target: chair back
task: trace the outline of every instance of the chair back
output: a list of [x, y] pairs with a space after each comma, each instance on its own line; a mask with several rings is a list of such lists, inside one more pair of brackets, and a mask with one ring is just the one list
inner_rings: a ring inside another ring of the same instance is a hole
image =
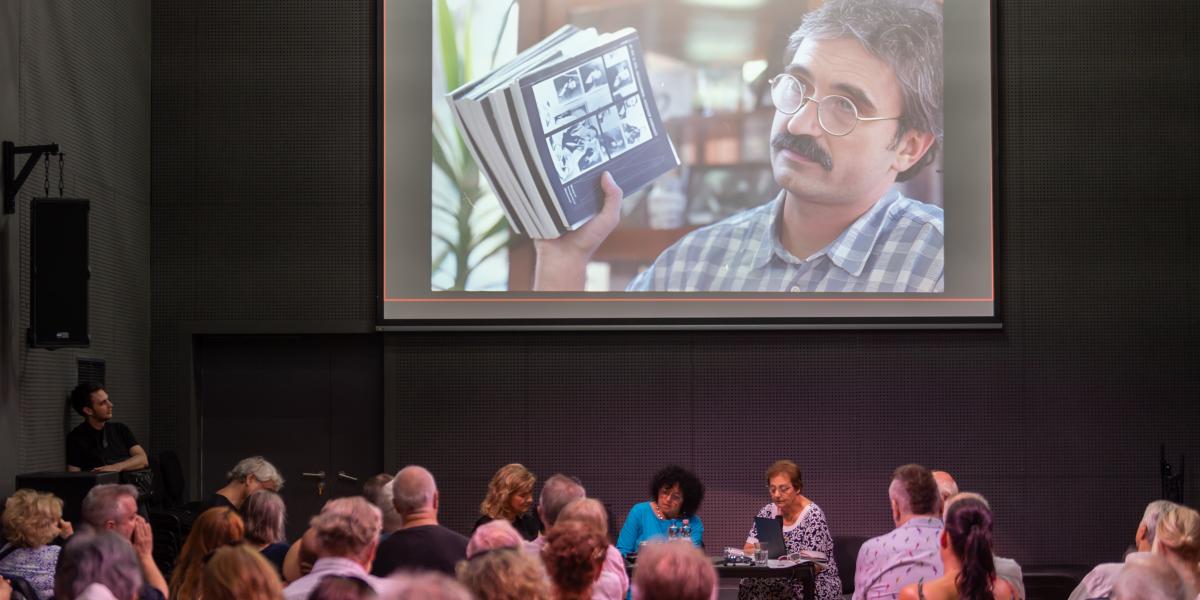
[[34, 588], [27, 580], [22, 577], [0, 573], [1, 576], [9, 581], [12, 588], [12, 600], [38, 600], [39, 598]]
[[842, 585], [842, 594], [852, 594], [854, 590], [854, 584], [857, 556], [861, 547], [869, 538], [861, 536], [838, 536], [833, 538], [834, 555]]

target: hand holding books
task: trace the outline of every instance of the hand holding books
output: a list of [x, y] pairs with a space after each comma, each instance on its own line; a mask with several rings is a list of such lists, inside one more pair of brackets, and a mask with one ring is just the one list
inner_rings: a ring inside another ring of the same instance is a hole
[[534, 239], [534, 247], [537, 254], [533, 289], [537, 291], [584, 291], [586, 279], [586, 267], [593, 254], [616, 227], [620, 218], [620, 208], [624, 193], [607, 170], [600, 179], [604, 196], [602, 209], [589, 221], [577, 229], [554, 239]]

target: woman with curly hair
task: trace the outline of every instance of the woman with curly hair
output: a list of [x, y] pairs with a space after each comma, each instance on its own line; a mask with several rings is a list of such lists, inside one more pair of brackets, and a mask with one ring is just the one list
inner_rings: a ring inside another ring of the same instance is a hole
[[948, 499], [945, 515], [945, 526], [940, 537], [940, 553], [944, 568], [943, 575], [935, 579], [905, 586], [899, 594], [899, 600], [1015, 600], [1017, 595], [1009, 583], [996, 575], [992, 550], [992, 514], [985, 500], [976, 494], [964, 493]]
[[52, 494], [26, 489], [19, 489], [6, 501], [2, 521], [6, 542], [0, 549], [0, 571], [10, 576], [22, 577], [32, 585], [40, 598], [50, 598], [53, 594], [55, 572], [61, 548], [49, 543], [57, 536], [69, 537], [73, 531], [72, 526], [62, 519], [63, 501]]
[[636, 552], [641, 542], [653, 539], [667, 539], [672, 527], [681, 535], [685, 529], [689, 531], [688, 535], [695, 546], [702, 546], [703, 526], [702, 521], [696, 513], [703, 499], [704, 487], [696, 475], [680, 466], [672, 465], [664, 468], [654, 475], [649, 487], [649, 501], [636, 504], [630, 511], [620, 532], [616, 546], [624, 557]]
[[518, 548], [502, 547], [482, 552], [460, 563], [457, 569], [458, 581], [480, 600], [549, 600], [553, 597], [545, 568], [537, 557]]
[[568, 521], [555, 524], [546, 535], [546, 542], [540, 554], [554, 587], [554, 597], [558, 600], [590, 600], [592, 596], [592, 587], [598, 578], [604, 565], [608, 543], [604, 536], [580, 521]]
[[536, 480], [535, 475], [521, 464], [513, 463], [501, 467], [494, 475], [489, 484], [487, 494], [480, 507], [481, 516], [476, 522], [472, 532], [482, 524], [495, 520], [509, 521], [525, 540], [532, 541], [543, 531], [540, 519], [532, 512], [533, 500], [533, 491]]
[[208, 509], [197, 518], [182, 549], [169, 584], [170, 596], [171, 600], [192, 600], [201, 597], [201, 579], [204, 567], [204, 560], [211, 553], [223, 546], [239, 544], [243, 542], [245, 529], [243, 520], [235, 510], [225, 507]]

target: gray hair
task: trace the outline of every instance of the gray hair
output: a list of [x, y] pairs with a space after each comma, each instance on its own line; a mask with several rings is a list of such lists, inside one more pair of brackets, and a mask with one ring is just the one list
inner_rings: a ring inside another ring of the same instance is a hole
[[419, 509], [432, 506], [437, 490], [436, 483], [431, 473], [425, 468], [413, 465], [409, 465], [400, 470], [393, 480], [392, 485], [393, 504], [396, 510], [401, 516], [409, 514]]
[[121, 521], [124, 516], [119, 499], [125, 496], [131, 497], [136, 501], [138, 497], [138, 491], [133, 485], [125, 484], [102, 484], [92, 488], [85, 497], [81, 506], [81, 520], [95, 529], [103, 529], [108, 521]]
[[392, 477], [389, 474], [389, 479], [387, 483], [381, 486], [375, 498], [367, 497], [381, 510], [382, 516], [382, 528], [385, 533], [390, 534], [400, 529], [403, 525], [403, 518], [397, 510], [394, 503], [393, 488], [391, 484]]
[[274, 465], [261, 456], [252, 456], [238, 462], [226, 475], [227, 481], [231, 482], [244, 480], [249, 476], [253, 475], [259, 482], [275, 482], [276, 491], [283, 489], [284, 479]]
[[1190, 598], [1185, 592], [1185, 585], [1178, 573], [1165, 559], [1156, 555], [1136, 555], [1128, 558], [1121, 570], [1113, 586], [1111, 597], [1114, 600], [1186, 600]]
[[1159, 519], [1167, 511], [1177, 506], [1176, 503], [1166, 500], [1156, 500], [1147, 505], [1140, 523], [1146, 527], [1146, 542], [1153, 545], [1156, 535], [1156, 530]]
[[268, 544], [282, 542], [285, 536], [286, 506], [280, 495], [272, 491], [266, 489], [257, 491], [249, 496], [242, 507], [242, 513], [245, 523], [245, 535], [246, 539], [258, 544]]
[[472, 600], [472, 595], [468, 590], [455, 580], [439, 572], [424, 572], [422, 573], [402, 573], [391, 577], [387, 580], [390, 588], [390, 593], [385, 597], [389, 600]]
[[103, 585], [117, 598], [133, 598], [144, 583], [140, 568], [131, 544], [115, 533], [97, 530], [81, 532], [73, 535], [60, 554], [54, 584], [54, 597], [59, 598], [75, 598], [81, 595], [88, 586], [95, 583]]
[[378, 539], [381, 529], [381, 514], [379, 509], [360, 496], [354, 496], [335, 499], [327, 502], [320, 513], [310, 521], [310, 526], [315, 530], [321, 549], [322, 556], [360, 557]]
[[586, 497], [586, 489], [575, 479], [562, 474], [554, 474], [544, 482], [539, 498], [539, 509], [547, 527], [554, 525], [562, 509], [575, 500]]
[[911, 178], [933, 161], [944, 137], [943, 118], [943, 19], [941, 6], [931, 0], [831, 0], [805, 16], [801, 25], [790, 37], [785, 62], [790, 62], [804, 39], [855, 39], [870, 53], [889, 65], [895, 74], [902, 90], [903, 108], [895, 140], [897, 144], [905, 132], [912, 130], [934, 133], [935, 141], [923, 157], [907, 170], [898, 174], [896, 180], [902, 182]]

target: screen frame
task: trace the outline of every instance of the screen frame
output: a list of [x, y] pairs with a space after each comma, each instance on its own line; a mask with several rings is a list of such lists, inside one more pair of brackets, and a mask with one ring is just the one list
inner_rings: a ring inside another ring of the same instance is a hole
[[1003, 329], [1003, 298], [1001, 225], [1002, 203], [1000, 141], [1001, 134], [999, 0], [988, 0], [990, 111], [990, 183], [992, 316], [888, 317], [738, 317], [718, 316], [699, 318], [628, 317], [618, 318], [497, 318], [389, 319], [385, 317], [385, 157], [386, 135], [384, 119], [386, 86], [385, 75], [385, 5], [389, 0], [376, 2], [375, 76], [376, 92], [374, 96], [375, 166], [376, 296], [376, 331], [481, 331], [612, 330], [616, 331], [653, 330], [792, 330]]

